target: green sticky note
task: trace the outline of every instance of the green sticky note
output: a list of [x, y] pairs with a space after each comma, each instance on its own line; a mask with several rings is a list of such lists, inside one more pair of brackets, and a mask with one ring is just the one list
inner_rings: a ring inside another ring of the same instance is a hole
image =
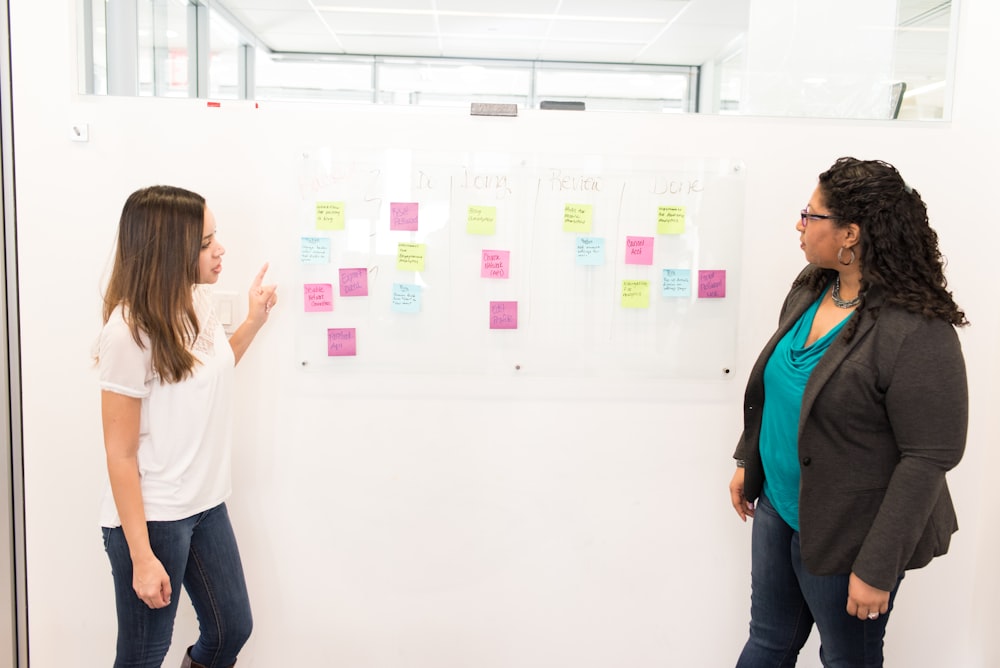
[[344, 202], [316, 202], [316, 230], [345, 230], [345, 206]]
[[481, 235], [493, 235], [496, 231], [496, 219], [497, 215], [495, 206], [489, 206], [469, 205], [467, 215], [467, 233]]
[[650, 302], [650, 282], [647, 280], [623, 280], [621, 292], [621, 305], [625, 308], [649, 308]]
[[657, 230], [659, 234], [683, 234], [685, 230], [686, 207], [682, 206], [659, 206], [658, 211]]
[[592, 230], [593, 213], [591, 204], [571, 204], [567, 203], [564, 208], [563, 231], [575, 233], [589, 234]]

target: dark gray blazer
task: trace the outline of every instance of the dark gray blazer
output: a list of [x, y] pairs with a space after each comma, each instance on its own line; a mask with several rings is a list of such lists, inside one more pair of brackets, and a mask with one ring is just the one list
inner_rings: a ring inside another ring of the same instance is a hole
[[[854, 573], [871, 586], [890, 591], [904, 570], [922, 567], [934, 557], [945, 553], [958, 524], [944, 475], [961, 460], [966, 442], [968, 415], [967, 383], [964, 359], [954, 326], [940, 319], [929, 319], [885, 303], [873, 289], [868, 292], [865, 308], [851, 317], [859, 318], [852, 341], [844, 341], [846, 325], [814, 369], [805, 388], [799, 422], [798, 444], [800, 472], [800, 539], [803, 562], [816, 575]], [[758, 443], [764, 399], [763, 369], [781, 337], [785, 335], [820, 293], [801, 287], [791, 289], [781, 310], [778, 329], [765, 346], [749, 376], [744, 403], [744, 429], [733, 457], [746, 460], [745, 495], [751, 502], [759, 497], [764, 477]], [[877, 319], [867, 311], [879, 307]], [[802, 274], [819, 269], [809, 265]]]

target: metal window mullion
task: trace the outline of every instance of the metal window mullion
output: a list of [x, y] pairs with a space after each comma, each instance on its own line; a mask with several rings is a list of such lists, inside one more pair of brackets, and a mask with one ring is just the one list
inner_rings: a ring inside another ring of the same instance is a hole
[[240, 98], [249, 100], [256, 98], [256, 61], [255, 57], [256, 53], [254, 46], [246, 43], [241, 43], [238, 47], [238, 65], [239, 69], [238, 76], [239, 80]]
[[107, 41], [108, 95], [134, 96], [138, 94], [138, 13], [136, 0], [107, 0], [106, 7]]
[[209, 12], [208, 7], [198, 4], [189, 4], [188, 9], [188, 57], [189, 79], [189, 97], [207, 98], [209, 93], [209, 74], [210, 50]]

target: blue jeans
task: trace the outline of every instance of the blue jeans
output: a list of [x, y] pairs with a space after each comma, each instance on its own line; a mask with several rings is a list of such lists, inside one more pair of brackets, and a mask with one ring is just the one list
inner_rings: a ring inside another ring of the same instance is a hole
[[180, 521], [147, 522], [151, 548], [169, 575], [173, 593], [169, 607], [153, 610], [141, 601], [133, 590], [132, 563], [122, 527], [103, 528], [104, 544], [111, 563], [116, 595], [118, 626], [116, 668], [159, 668], [170, 646], [181, 584], [185, 588], [197, 614], [200, 636], [190, 651], [193, 660], [211, 668], [231, 666], [251, 633], [252, 621], [248, 595], [237, 545], [225, 504], [220, 505]]
[[752, 584], [750, 633], [736, 668], [785, 668], [795, 666], [799, 650], [804, 646], [814, 622], [820, 634], [820, 659], [825, 668], [880, 668], [883, 664], [883, 638], [899, 582], [890, 594], [889, 611], [874, 620], [861, 620], [846, 613], [849, 574], [825, 576], [812, 575], [801, 561], [799, 534], [780, 517], [766, 497], [762, 495], [757, 503], [752, 528]]

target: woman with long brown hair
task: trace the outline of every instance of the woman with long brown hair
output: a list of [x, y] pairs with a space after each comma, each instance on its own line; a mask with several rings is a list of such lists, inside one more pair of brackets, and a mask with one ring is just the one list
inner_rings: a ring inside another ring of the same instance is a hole
[[208, 287], [219, 279], [224, 251], [217, 236], [215, 220], [203, 197], [180, 187], [154, 186], [135, 191], [126, 201], [121, 215], [112, 273], [105, 294], [98, 358], [103, 426], [109, 484], [101, 512], [104, 542], [112, 567], [118, 619], [117, 666], [160, 667], [170, 645], [180, 586], [185, 588], [198, 616], [201, 637], [186, 652], [184, 666], [232, 666], [253, 625], [239, 552], [225, 504], [231, 492], [230, 468], [233, 371], [277, 301], [276, 286], [263, 284], [266, 263], [250, 286], [248, 317], [228, 339], [214, 311]]

